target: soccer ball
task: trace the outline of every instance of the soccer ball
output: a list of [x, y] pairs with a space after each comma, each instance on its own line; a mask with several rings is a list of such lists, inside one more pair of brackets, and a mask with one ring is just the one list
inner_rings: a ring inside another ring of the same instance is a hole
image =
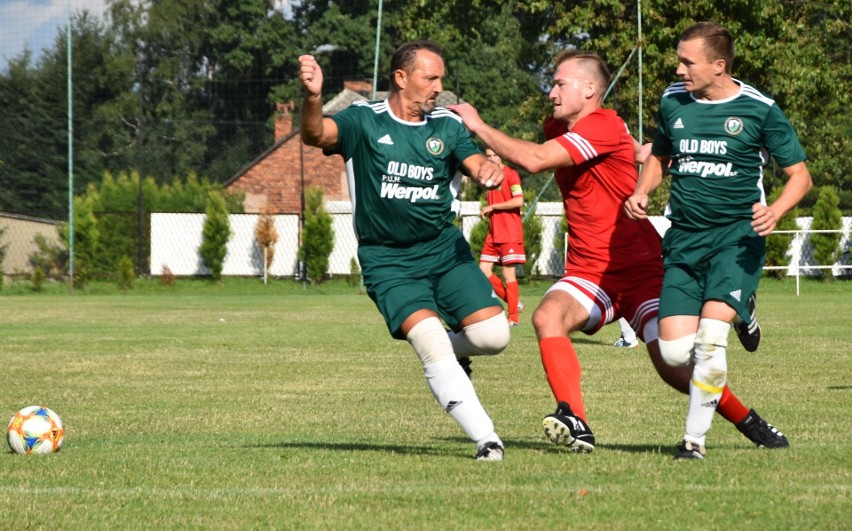
[[59, 451], [63, 442], [65, 433], [61, 419], [55, 412], [48, 408], [40, 406], [28, 406], [17, 412], [12, 418], [7, 429], [7, 441], [11, 449], [18, 454], [46, 454]]

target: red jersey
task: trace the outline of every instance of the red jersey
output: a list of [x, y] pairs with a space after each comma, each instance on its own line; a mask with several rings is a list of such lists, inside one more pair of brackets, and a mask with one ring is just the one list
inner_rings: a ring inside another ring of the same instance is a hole
[[570, 154], [575, 165], [556, 169], [555, 178], [563, 197], [568, 229], [569, 242], [566, 263], [566, 272], [610, 273], [630, 268], [637, 263], [661, 259], [661, 246], [660, 237], [649, 220], [633, 221], [624, 212], [623, 203], [634, 191], [638, 179], [634, 142], [623, 120], [612, 110], [600, 108], [576, 123], [570, 132], [565, 124], [550, 117], [544, 126], [546, 139], [555, 138]]
[[[490, 217], [490, 230], [491, 238], [494, 243], [518, 243], [523, 242], [523, 226], [519, 208], [517, 209], [493, 211]], [[505, 202], [515, 197], [523, 195], [519, 173], [513, 169], [503, 165], [504, 178], [500, 187], [488, 192], [486, 198], [489, 205]]]

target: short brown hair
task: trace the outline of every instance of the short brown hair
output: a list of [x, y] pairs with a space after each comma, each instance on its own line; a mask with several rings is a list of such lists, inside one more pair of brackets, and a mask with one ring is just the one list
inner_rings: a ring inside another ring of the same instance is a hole
[[588, 69], [602, 88], [606, 88], [611, 78], [610, 72], [600, 56], [593, 52], [575, 49], [562, 51], [555, 59], [554, 71], [564, 62], [571, 60], [575, 60], [580, 61], [583, 66]]
[[392, 57], [390, 67], [390, 85], [391, 91], [395, 91], [399, 88], [396, 83], [395, 78], [395, 71], [402, 70], [408, 73], [412, 72], [417, 51], [424, 49], [442, 57], [442, 49], [436, 44], [427, 40], [416, 40], [405, 43], [398, 48]]
[[681, 41], [686, 41], [696, 39], [703, 39], [705, 55], [709, 61], [713, 61], [721, 59], [725, 61], [725, 71], [731, 75], [735, 56], [733, 38], [728, 30], [724, 27], [718, 24], [711, 22], [701, 22], [688, 27], [681, 35]]

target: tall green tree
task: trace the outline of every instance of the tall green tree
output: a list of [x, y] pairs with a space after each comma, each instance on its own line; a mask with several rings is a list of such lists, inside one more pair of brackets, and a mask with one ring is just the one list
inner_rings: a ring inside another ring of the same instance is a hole
[[[819, 191], [819, 195], [813, 210], [813, 218], [810, 230], [817, 231], [839, 231], [834, 233], [811, 233], [809, 237], [809, 243], [813, 251], [814, 265], [833, 265], [840, 255], [839, 244], [841, 237], [839, 232], [842, 227], [841, 213], [838, 207], [839, 200], [836, 190], [829, 186], [823, 186]], [[831, 269], [821, 269], [819, 271], [824, 280], [831, 280], [833, 276]]]
[[227, 254], [227, 244], [232, 234], [228, 218], [228, 213], [225, 200], [221, 193], [212, 190], [208, 195], [208, 202], [202, 234], [202, 243], [198, 250], [204, 264], [209, 271], [213, 280], [221, 281], [225, 258]]
[[302, 230], [301, 241], [298, 253], [298, 258], [304, 265], [311, 283], [315, 285], [324, 281], [329, 267], [329, 258], [334, 246], [334, 231], [332, 225], [332, 218], [325, 209], [323, 202], [323, 191], [317, 187], [308, 187], [305, 191], [305, 197], [304, 224]]

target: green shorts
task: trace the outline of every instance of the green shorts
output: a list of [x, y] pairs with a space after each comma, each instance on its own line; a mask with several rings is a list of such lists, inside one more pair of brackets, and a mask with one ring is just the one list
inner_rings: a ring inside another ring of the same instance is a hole
[[704, 302], [714, 300], [725, 302], [737, 312], [742, 319], [749, 321], [748, 298], [756, 292], [765, 259], [765, 239], [752, 230], [750, 220], [742, 220], [727, 226], [696, 232], [686, 231], [670, 228], [663, 239], [664, 275], [660, 301], [659, 318], [677, 315], [700, 315]]
[[382, 315], [392, 336], [397, 339], [405, 339], [400, 329], [404, 321], [417, 310], [428, 309], [436, 312], [450, 328], [457, 330], [462, 319], [481, 309], [501, 305], [490, 283], [483, 274], [474, 260], [469, 246], [461, 232], [453, 227], [445, 230], [434, 240], [403, 248], [374, 245], [359, 247], [358, 254], [367, 293], [374, 302]]

